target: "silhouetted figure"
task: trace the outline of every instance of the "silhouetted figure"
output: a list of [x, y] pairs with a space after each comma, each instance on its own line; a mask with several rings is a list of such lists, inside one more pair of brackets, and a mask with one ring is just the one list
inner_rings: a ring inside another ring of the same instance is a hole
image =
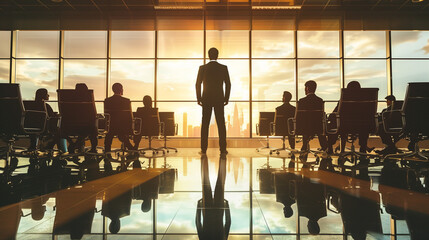
[[105, 200], [103, 200], [102, 209], [102, 215], [106, 217], [110, 218], [111, 221], [109, 225], [109, 231], [114, 234], [118, 233], [121, 227], [121, 223], [120, 218], [122, 218], [130, 215], [131, 204], [132, 200], [132, 194], [131, 189], [117, 196], [116, 196], [118, 192], [120, 192], [122, 188], [127, 187], [122, 185], [118, 185], [108, 189], [105, 193]]
[[[110, 114], [110, 124], [109, 131], [106, 135], [104, 144], [105, 146], [105, 152], [111, 152], [111, 147], [113, 138], [116, 134], [120, 141], [124, 143], [126, 149], [130, 150], [134, 148], [133, 147], [130, 142], [128, 133], [124, 132], [120, 126], [125, 124], [129, 125], [129, 129], [133, 128], [132, 127], [132, 118], [126, 119], [122, 117], [124, 112], [128, 112], [132, 115], [131, 108], [131, 103], [128, 98], [122, 97], [123, 93], [123, 86], [119, 83], [114, 83], [112, 86], [112, 90], [114, 93], [114, 95], [110, 97], [105, 99], [104, 104], [104, 112]], [[123, 122], [127, 120], [131, 122]]]
[[[316, 96], [315, 92], [317, 87], [317, 83], [312, 80], [310, 80], [305, 83], [305, 91], [306, 97], [299, 99], [298, 104], [299, 111], [300, 110], [324, 110], [324, 103], [323, 99], [317, 96]], [[303, 143], [301, 150], [304, 151], [309, 150], [309, 143], [310, 139], [314, 136], [303, 135]], [[327, 148], [327, 140], [325, 135], [318, 135], [319, 142], [322, 150], [326, 150]]]
[[[276, 114], [280, 114], [284, 116], [283, 120], [286, 120], [282, 123], [277, 123], [276, 121], [276, 128], [283, 126], [286, 130], [288, 127], [286, 126], [288, 126], [287, 122], [289, 118], [293, 118], [295, 114], [296, 110], [296, 107], [292, 106], [290, 103], [291, 97], [292, 99], [292, 95], [289, 91], [284, 91], [283, 94], [283, 99], [282, 97], [283, 104], [276, 108]], [[293, 149], [295, 148], [295, 137], [296, 136], [287, 134], [288, 139], [290, 147]]]
[[[224, 106], [228, 104], [230, 95], [231, 85], [227, 66], [217, 63], [218, 51], [216, 48], [210, 48], [208, 52], [210, 62], [204, 65], [200, 66], [196, 83], [196, 92], [198, 104], [202, 106], [202, 110], [201, 143], [201, 152], [205, 155], [208, 145], [208, 139], [209, 127], [212, 111], [214, 108], [219, 137], [219, 144], [221, 153], [227, 153], [226, 147], [226, 131], [224, 113]], [[203, 84], [203, 91], [201, 94], [201, 84]], [[224, 94], [223, 87], [225, 83], [225, 92]]]
[[[88, 135], [83, 136], [85, 135], [78, 136], [76, 142], [72, 142], [71, 138], [66, 138], [69, 142], [68, 151], [71, 153], [75, 153], [76, 150], [83, 149], [84, 147], [86, 137], [89, 137], [91, 144], [91, 148], [90, 152], [96, 153], [96, 148], [98, 144], [97, 134], [97, 129], [93, 129], [91, 133]], [[85, 83], [76, 83], [75, 88], [76, 94], [80, 101], [85, 102], [89, 102], [94, 100], [90, 98], [87, 93], [89, 89]]]
[[380, 114], [378, 132], [378, 134], [385, 145], [385, 148], [381, 150], [376, 152], [383, 155], [397, 153], [398, 149], [396, 148], [395, 144], [399, 139], [399, 134], [392, 134], [386, 133], [382, 119], [380, 119], [385, 112], [388, 111], [394, 110], [394, 103], [396, 99], [394, 95], [389, 95], [385, 97], [387, 106]]
[[158, 197], [160, 186], [160, 176], [157, 176], [145, 182], [134, 188], [133, 193], [133, 198], [138, 200], [142, 200], [141, 207], [141, 211], [145, 213], [150, 211], [152, 207], [152, 200], [157, 199], [158, 199]]
[[[196, 225], [199, 239], [204, 240], [224, 240], [228, 239], [231, 222], [230, 210], [228, 201], [224, 199], [224, 192], [226, 173], [226, 156], [222, 153], [219, 162], [219, 170], [213, 197], [209, 176], [208, 162], [207, 155], [203, 154], [201, 157], [201, 166], [202, 188], [202, 198], [198, 202], [196, 217]], [[225, 216], [225, 225], [224, 222], [224, 214]]]
[[291, 206], [296, 202], [294, 198], [292, 198], [294, 189], [291, 188], [291, 181], [299, 182], [301, 178], [301, 177], [292, 172], [276, 172], [275, 175], [275, 186], [276, 202], [282, 203], [284, 205], [283, 209], [284, 217], [286, 218], [290, 218], [293, 214], [293, 210]]
[[[135, 113], [136, 117], [142, 118], [143, 123], [143, 119], [147, 119], [151, 116], [150, 115], [154, 114], [157, 109], [152, 107], [153, 103], [152, 99], [149, 95], [145, 95], [143, 98], [143, 107], [139, 107]], [[140, 142], [142, 138], [142, 135], [138, 135], [134, 136], [134, 149], [138, 150]], [[154, 125], [151, 126], [147, 124], [146, 125], [142, 125], [142, 132], [149, 132], [144, 130], [146, 129], [154, 128], [158, 127]]]
[[[342, 133], [344, 134], [329, 134], [328, 137], [328, 153], [333, 153], [333, 146], [336, 142], [338, 138], [338, 135], [340, 135], [340, 151], [343, 152], [345, 151], [345, 147], [348, 138], [347, 133]], [[329, 115], [328, 120], [328, 127], [331, 128], [336, 128], [337, 126], [337, 120], [336, 116], [338, 116], [334, 113], [338, 113], [339, 107], [339, 103], [337, 103], [337, 105], [333, 111], [333, 113]], [[359, 143], [361, 147], [361, 149], [366, 149], [368, 139], [369, 135], [368, 133], [362, 133], [360, 134], [359, 135]], [[347, 88], [350, 89], [360, 89], [361, 87], [360, 83], [356, 81], [352, 81], [347, 84]]]

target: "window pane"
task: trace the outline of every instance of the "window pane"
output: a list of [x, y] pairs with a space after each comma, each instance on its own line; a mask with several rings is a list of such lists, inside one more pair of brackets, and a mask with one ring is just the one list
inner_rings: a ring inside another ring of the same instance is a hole
[[[154, 60], [111, 60], [111, 67], [110, 84], [118, 82], [122, 84], [124, 88], [124, 97], [130, 98], [132, 100], [142, 100], [144, 95], [149, 95], [154, 98]], [[109, 88], [109, 95], [113, 94], [110, 85]]]
[[9, 58], [10, 56], [10, 46], [11, 32], [9, 31], [0, 31], [0, 58]]
[[158, 63], [157, 90], [157, 95], [159, 100], [196, 100], [196, 94], [195, 85], [197, 77], [199, 66], [203, 64], [203, 60], [159, 60]]
[[[207, 38], [206, 46], [207, 50], [213, 47], [217, 48], [219, 51], [219, 58], [249, 58], [249, 31], [244, 31], [206, 31], [206, 40]], [[205, 53], [207, 57], [207, 59], [209, 54]]]
[[314, 80], [317, 84], [316, 95], [320, 97], [324, 100], [333, 100], [337, 101], [340, 96], [340, 65], [338, 60], [298, 60], [298, 90], [299, 98], [305, 97], [304, 86], [305, 82], [309, 80]]
[[64, 34], [65, 37], [64, 42], [64, 57], [69, 58], [107, 58], [107, 31], [65, 31]]
[[428, 65], [429, 67], [429, 60], [413, 60], [415, 61], [407, 60], [392, 60], [392, 78], [393, 82], [392, 86], [393, 90], [393, 94], [395, 95], [398, 100], [403, 100], [405, 96], [406, 90], [409, 82], [428, 82], [429, 70]]
[[202, 108], [195, 102], [158, 102], [157, 105], [159, 112], [175, 112], [175, 121], [178, 125], [178, 136], [185, 137], [200, 137], [202, 114]]
[[345, 50], [344, 48], [346, 58], [386, 58], [386, 35], [385, 31], [344, 31], [344, 40]]
[[0, 60], [0, 82], [9, 82], [9, 74], [10, 64], [10, 60]]
[[229, 68], [228, 69], [231, 83], [231, 87], [230, 100], [249, 100], [249, 60], [228, 60], [222, 59], [218, 62], [225, 65]]
[[154, 31], [111, 31], [111, 58], [153, 58], [155, 53], [155, 46]]
[[392, 51], [392, 57], [397, 58], [429, 58], [429, 31], [391, 31]]
[[294, 31], [252, 31], [252, 58], [289, 58], [294, 57]]
[[58, 58], [59, 54], [59, 31], [17, 31], [17, 58]]
[[[225, 108], [225, 118], [227, 130], [227, 137], [249, 137], [250, 133], [249, 114], [249, 102], [230, 102]], [[211, 134], [209, 136], [218, 137], [217, 128], [217, 124], [215, 128], [215, 122], [214, 111], [212, 116], [210, 130]]]
[[58, 60], [16, 60], [16, 83], [20, 83], [22, 98], [26, 100], [33, 100], [35, 95], [36, 90], [40, 88], [46, 88], [50, 96], [50, 100], [57, 100], [57, 95], [56, 91], [58, 87]]
[[[275, 108], [283, 104], [281, 103], [283, 102], [253, 102], [252, 105], [252, 135], [253, 137], [257, 137], [256, 124], [260, 123], [259, 122], [259, 113], [262, 112], [275, 112]], [[296, 102], [292, 102], [290, 103], [294, 106], [296, 106]]]
[[203, 31], [158, 31], [158, 57], [163, 58], [203, 58]]
[[378, 97], [381, 101], [388, 94], [387, 89], [387, 81], [386, 60], [345, 60], [345, 66], [344, 64], [345, 74], [345, 85], [352, 81], [356, 81], [360, 82], [361, 86], [364, 87], [379, 88]]
[[252, 99], [257, 100], [282, 100], [283, 91], [288, 91], [292, 93], [293, 99], [295, 99], [296, 92], [296, 88], [294, 76], [295, 66], [295, 60], [252, 60], [252, 72], [253, 76], [252, 81]]
[[339, 58], [339, 31], [298, 31], [298, 58]]
[[64, 60], [64, 89], [74, 89], [77, 82], [78, 83], [86, 83], [89, 89], [94, 89], [94, 95], [96, 100], [104, 100], [106, 97], [106, 60]]

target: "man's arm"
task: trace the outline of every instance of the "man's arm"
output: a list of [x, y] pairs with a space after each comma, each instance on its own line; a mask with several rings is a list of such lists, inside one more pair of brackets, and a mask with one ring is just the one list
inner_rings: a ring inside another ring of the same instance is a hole
[[231, 85], [230, 78], [227, 66], [225, 66], [225, 94], [224, 105], [227, 105], [229, 101], [230, 93], [231, 89]]
[[201, 92], [201, 87], [203, 79], [203, 66], [200, 66], [197, 77], [196, 86], [196, 95], [198, 103], [198, 105], [202, 105], [201, 100], [202, 99]]

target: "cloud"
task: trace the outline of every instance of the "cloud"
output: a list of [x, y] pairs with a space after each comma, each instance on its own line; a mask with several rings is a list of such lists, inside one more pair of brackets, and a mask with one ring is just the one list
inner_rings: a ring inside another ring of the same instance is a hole
[[386, 57], [386, 40], [384, 31], [346, 31], [344, 35], [345, 37], [345, 53], [346, 57]]
[[429, 54], [429, 40], [428, 38], [427, 43], [422, 49], [425, 53], [425, 54]]

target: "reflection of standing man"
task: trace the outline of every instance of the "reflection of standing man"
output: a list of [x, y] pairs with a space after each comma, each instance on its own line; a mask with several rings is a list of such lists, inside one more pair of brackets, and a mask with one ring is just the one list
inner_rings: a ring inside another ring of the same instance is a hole
[[[208, 52], [210, 62], [204, 65], [200, 66], [197, 78], [196, 87], [197, 98], [198, 104], [202, 106], [203, 110], [202, 116], [201, 137], [201, 152], [205, 155], [208, 144], [209, 125], [213, 107], [214, 109], [218, 129], [219, 139], [219, 144], [221, 153], [226, 154], [226, 133], [224, 113], [224, 106], [228, 104], [230, 93], [231, 85], [227, 66], [217, 63], [218, 51], [216, 48], [210, 48]], [[203, 82], [203, 91], [201, 95], [201, 85]], [[224, 82], [225, 84], [225, 92], [224, 94], [223, 87]]]

